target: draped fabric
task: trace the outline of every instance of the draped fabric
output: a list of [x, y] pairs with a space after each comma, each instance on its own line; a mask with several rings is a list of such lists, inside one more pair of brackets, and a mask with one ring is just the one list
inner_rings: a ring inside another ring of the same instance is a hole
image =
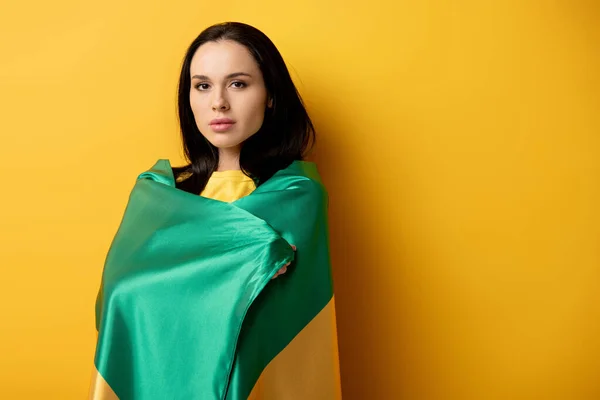
[[[95, 359], [96, 370], [90, 393], [92, 399], [248, 399], [329, 399], [340, 398], [334, 301], [330, 267], [327, 218], [327, 194], [314, 163], [297, 160], [247, 195], [230, 203], [191, 194], [176, 188], [170, 162], [163, 159], [137, 177], [120, 225], [106, 257], [96, 308], [98, 336]], [[288, 262], [293, 262], [285, 274], [271, 281], [275, 272]], [[291, 243], [297, 246], [297, 253], [291, 249]]]

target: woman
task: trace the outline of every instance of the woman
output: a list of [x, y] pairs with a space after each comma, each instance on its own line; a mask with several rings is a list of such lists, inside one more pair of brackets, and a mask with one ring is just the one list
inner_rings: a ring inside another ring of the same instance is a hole
[[261, 32], [247, 24], [229, 22], [209, 27], [194, 40], [185, 56], [179, 82], [178, 111], [187, 165], [173, 168], [165, 158], [138, 176], [118, 231], [108, 252], [96, 305], [96, 325], [99, 333], [95, 359], [96, 368], [90, 392], [91, 399], [332, 399], [341, 398], [339, 376], [333, 290], [331, 279], [326, 211], [329, 200], [314, 164], [302, 159], [314, 139], [314, 128], [281, 56], [272, 42]]

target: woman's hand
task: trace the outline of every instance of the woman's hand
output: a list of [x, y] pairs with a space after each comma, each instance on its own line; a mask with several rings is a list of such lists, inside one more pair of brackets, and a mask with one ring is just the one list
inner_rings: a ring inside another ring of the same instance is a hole
[[[292, 263], [287, 263], [287, 264], [280, 268], [281, 269], [277, 271], [277, 273], [271, 278], [274, 279], [280, 275], [284, 274], [287, 270], [287, 267]], [[296, 246], [292, 245], [291, 246], [294, 251], [296, 251]]]

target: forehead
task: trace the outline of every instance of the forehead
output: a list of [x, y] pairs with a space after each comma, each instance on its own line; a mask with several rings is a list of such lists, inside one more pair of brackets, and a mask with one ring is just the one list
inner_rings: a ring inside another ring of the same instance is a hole
[[197, 74], [206, 75], [210, 77], [218, 77], [237, 72], [255, 73], [259, 71], [258, 65], [246, 47], [234, 41], [226, 40], [222, 40], [217, 42], [208, 42], [199, 47], [191, 60], [190, 69], [191, 75]]

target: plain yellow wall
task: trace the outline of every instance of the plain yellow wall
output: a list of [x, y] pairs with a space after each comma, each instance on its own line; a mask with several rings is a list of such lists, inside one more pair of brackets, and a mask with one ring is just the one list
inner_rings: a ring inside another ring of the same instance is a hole
[[319, 141], [314, 157], [330, 190], [332, 243], [344, 396], [347, 400], [396, 399], [424, 400], [527, 399], [593, 400], [600, 397], [600, 6], [594, 0], [556, 1], [327, 1], [179, 2], [106, 1], [3, 2], [0, 16], [1, 196], [0, 219], [0, 399], [82, 399], [87, 393], [95, 346], [94, 303], [104, 259], [136, 176], [160, 158], [182, 162], [175, 111], [175, 91], [181, 59], [187, 46], [202, 29], [215, 22], [237, 20], [253, 24], [270, 36], [285, 57], [318, 129]]

